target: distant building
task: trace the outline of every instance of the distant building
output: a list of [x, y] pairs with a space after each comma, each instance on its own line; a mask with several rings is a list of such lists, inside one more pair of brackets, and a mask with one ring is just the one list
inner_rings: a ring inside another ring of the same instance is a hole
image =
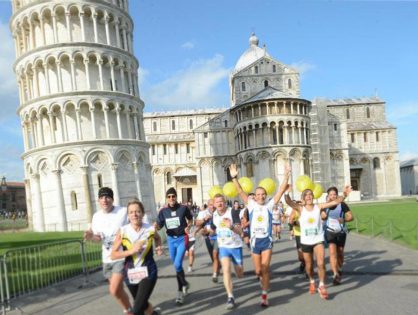
[[[229, 180], [228, 166], [234, 162], [240, 165], [240, 175], [250, 177], [256, 185], [262, 178], [269, 177], [281, 182], [285, 163], [290, 162], [292, 169], [292, 186], [300, 174], [307, 174], [326, 188], [333, 185], [341, 189], [346, 184], [350, 183], [357, 192], [352, 195], [368, 199], [395, 197], [401, 194], [396, 128], [386, 121], [384, 101], [376, 97], [328, 100], [318, 98], [311, 101], [300, 97], [300, 79], [297, 70], [273, 58], [267, 51], [266, 47], [260, 48], [255, 34], [250, 37], [250, 47], [242, 54], [230, 76], [231, 108], [222, 110], [196, 110], [148, 113], [144, 114], [144, 126], [147, 142], [151, 145], [150, 153], [156, 203], [163, 203], [165, 189], [171, 185], [179, 189], [183, 201], [192, 200], [202, 205], [209, 198], [208, 191], [213, 185], [222, 185]], [[299, 193], [294, 190], [297, 197]]]
[[401, 162], [400, 167], [400, 171], [402, 187], [402, 195], [405, 195], [418, 194], [418, 158], [414, 158], [416, 159], [412, 159], [405, 161]]
[[1, 188], [0, 192], [1, 196], [0, 198], [2, 215], [7, 212], [10, 213], [22, 213], [25, 215], [27, 210], [26, 205], [25, 184], [22, 182], [8, 182], [4, 176], [1, 180]]

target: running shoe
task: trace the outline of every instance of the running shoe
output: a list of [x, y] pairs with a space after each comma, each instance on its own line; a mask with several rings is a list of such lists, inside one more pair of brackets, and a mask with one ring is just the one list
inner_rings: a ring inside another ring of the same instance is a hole
[[179, 291], [178, 294], [177, 299], [176, 297], [175, 303], [178, 305], [183, 305], [184, 301], [184, 299], [183, 292]]
[[155, 307], [157, 308], [154, 308], [152, 315], [161, 315], [161, 309], [159, 307]]
[[127, 310], [125, 310], [123, 311], [124, 315], [134, 315], [134, 313], [131, 307]]
[[188, 273], [191, 273], [193, 271], [192, 266], [189, 266], [187, 270]]
[[260, 302], [261, 307], [265, 307], [264, 308], [269, 306], [268, 302], [267, 297], [266, 295], [262, 295], [261, 304]]
[[337, 272], [337, 274], [333, 276], [333, 285], [337, 285], [341, 284], [341, 277]]
[[234, 299], [235, 298], [229, 297], [227, 301], [226, 307], [224, 307], [228, 310], [230, 310], [234, 308], [235, 307], [235, 303]]
[[182, 290], [183, 296], [187, 296], [190, 286], [189, 282], [188, 281], [186, 285], [182, 287]]
[[218, 283], [218, 276], [214, 274], [212, 277], [212, 282], [214, 283]]
[[328, 294], [324, 285], [318, 287], [318, 292], [321, 298], [326, 300], [327, 298], [328, 300]]
[[309, 292], [311, 295], [316, 293], [316, 289], [315, 284], [314, 282], [311, 282], [309, 288]]

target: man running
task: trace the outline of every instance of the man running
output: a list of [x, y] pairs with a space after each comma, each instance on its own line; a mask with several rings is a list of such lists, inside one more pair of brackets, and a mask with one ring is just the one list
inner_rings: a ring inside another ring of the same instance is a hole
[[124, 272], [124, 259], [111, 260], [111, 251], [115, 238], [121, 227], [127, 224], [127, 211], [125, 207], [113, 206], [113, 189], [106, 187], [101, 187], [98, 192], [98, 202], [101, 209], [94, 214], [92, 220], [91, 229], [84, 232], [84, 239], [89, 241], [102, 242], [102, 253], [103, 273], [109, 282], [109, 292], [123, 308], [125, 314], [131, 314], [131, 305], [128, 296], [123, 288]]
[[188, 294], [189, 284], [185, 278], [185, 274], [182, 265], [187, 246], [187, 238], [186, 229], [191, 226], [193, 217], [188, 207], [177, 202], [177, 191], [172, 187], [166, 191], [167, 204], [159, 211], [156, 224], [155, 225], [158, 230], [165, 226], [166, 228], [167, 240], [170, 257], [175, 267], [178, 285], [178, 294], [175, 301], [177, 305], [182, 305], [184, 302], [184, 297]]
[[[330, 263], [331, 269], [333, 272], [333, 284], [338, 286], [341, 282], [342, 267], [344, 260], [344, 250], [347, 234], [347, 229], [345, 223], [353, 220], [353, 215], [346, 203], [342, 202], [336, 206], [326, 209], [327, 218], [325, 222], [325, 238], [329, 246]], [[330, 187], [327, 191], [328, 197], [328, 201], [333, 201], [337, 199], [338, 195], [338, 189], [335, 187]]]
[[223, 195], [217, 194], [214, 198], [214, 204], [216, 209], [213, 215], [213, 229], [216, 229], [218, 245], [219, 247], [219, 255], [223, 271], [223, 278], [224, 286], [226, 290], [228, 298], [227, 300], [226, 309], [233, 309], [235, 306], [235, 299], [233, 293], [233, 286], [231, 276], [231, 261], [234, 265], [236, 274], [238, 278], [243, 278], [243, 262], [242, 245], [240, 220], [233, 219], [231, 208], [227, 208], [226, 201]]
[[247, 194], [243, 191], [241, 186], [238, 181], [238, 172], [236, 164], [231, 164], [229, 168], [233, 183], [234, 183], [242, 200], [247, 204], [250, 226], [250, 233], [252, 256], [256, 275], [260, 278], [260, 283], [262, 288], [261, 301], [261, 307], [268, 307], [267, 293], [270, 285], [270, 266], [273, 242], [272, 237], [272, 219], [274, 206], [278, 204], [283, 194], [286, 190], [290, 172], [290, 168], [286, 165], [283, 181], [278, 191], [270, 201], [266, 202], [267, 193], [263, 187], [257, 187], [255, 191], [255, 196], [254, 200], [248, 198]]

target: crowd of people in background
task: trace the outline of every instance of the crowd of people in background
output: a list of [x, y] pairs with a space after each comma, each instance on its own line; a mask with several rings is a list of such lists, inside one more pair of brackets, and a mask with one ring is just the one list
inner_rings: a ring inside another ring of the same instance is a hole
[[[162, 254], [162, 241], [158, 231], [164, 228], [168, 250], [176, 277], [177, 289], [176, 304], [181, 305], [186, 303], [190, 285], [185, 274], [193, 272], [195, 246], [197, 237], [204, 240], [212, 266], [212, 283], [218, 283], [221, 272], [227, 298], [226, 309], [232, 309], [236, 307], [231, 270], [232, 265], [238, 279], [244, 277], [243, 254], [245, 248], [250, 251], [255, 275], [261, 286], [260, 303], [261, 307], [269, 307], [268, 292], [270, 288], [270, 266], [273, 244], [281, 240], [283, 227], [288, 227], [291, 239], [295, 238], [299, 271], [309, 279], [308, 293], [313, 294], [318, 293], [322, 299], [328, 299], [325, 268], [325, 248], [328, 244], [333, 285], [341, 284], [344, 253], [347, 231], [345, 223], [354, 219], [348, 206], [343, 201], [351, 191], [350, 185], [345, 187], [341, 197], [336, 187], [330, 187], [327, 192], [327, 200], [323, 203], [315, 203], [312, 190], [307, 189], [302, 192], [300, 200], [295, 200], [290, 197], [291, 188], [288, 181], [291, 172], [289, 167], [285, 168], [282, 184], [270, 200], [264, 187], [258, 187], [250, 194], [244, 192], [238, 180], [238, 170], [236, 165], [232, 164], [229, 169], [234, 184], [242, 202], [227, 200], [223, 194], [217, 194], [200, 207], [190, 202], [183, 204], [178, 202], [176, 189], [170, 187], [166, 193], [166, 204], [160, 208], [155, 222], [149, 222], [143, 204], [137, 199], [131, 200], [126, 208], [113, 205], [113, 191], [107, 187], [101, 188], [98, 193], [98, 200], [101, 211], [96, 212], [93, 217], [91, 228], [85, 232], [84, 239], [102, 243], [103, 272], [109, 283], [109, 291], [123, 308], [125, 314], [146, 315], [157, 315], [161, 313], [160, 309], [153, 306], [149, 301], [158, 279], [158, 269], [154, 257], [154, 250], [158, 256]], [[123, 286], [125, 281], [134, 302], [132, 306]], [[316, 261], [318, 280], [317, 286], [314, 274], [314, 261]], [[187, 272], [183, 268], [183, 261], [187, 260]]]

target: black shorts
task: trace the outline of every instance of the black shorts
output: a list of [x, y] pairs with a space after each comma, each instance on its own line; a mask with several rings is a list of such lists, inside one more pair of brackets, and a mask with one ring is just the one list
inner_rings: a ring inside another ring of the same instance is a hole
[[327, 230], [325, 232], [325, 239], [327, 243], [332, 243], [339, 247], [344, 247], [346, 242], [346, 238], [347, 234], [344, 232], [339, 232], [335, 233]]
[[301, 244], [301, 249], [303, 253], [310, 253], [312, 254], [314, 250], [314, 246], [315, 247], [318, 245], [320, 245], [324, 243], [322, 242], [319, 243], [311, 245]]
[[301, 242], [300, 238], [302, 237], [299, 236], [295, 236], [296, 246], [296, 247], [298, 250], [301, 249]]

